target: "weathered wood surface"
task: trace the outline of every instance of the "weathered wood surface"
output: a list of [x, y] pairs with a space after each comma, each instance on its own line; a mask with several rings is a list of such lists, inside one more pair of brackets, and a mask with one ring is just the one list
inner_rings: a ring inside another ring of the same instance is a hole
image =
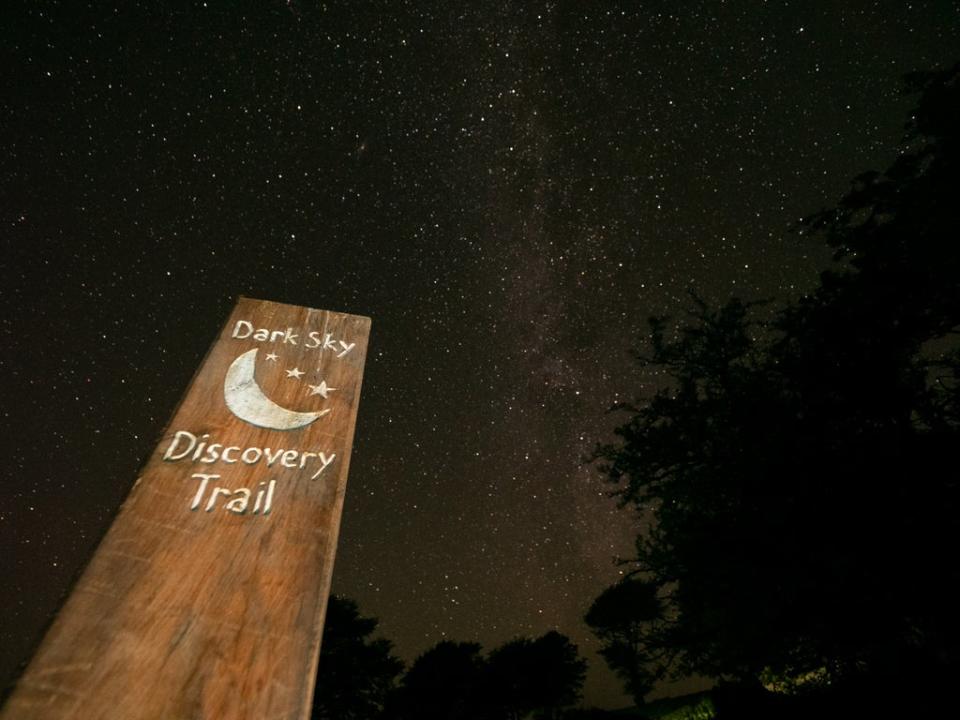
[[[41, 719], [299, 719], [308, 717], [326, 601], [328, 595], [370, 325], [368, 318], [241, 298], [108, 532], [1, 712], [2, 720]], [[189, 444], [190, 435], [211, 444], [237, 448], [209, 463], [215, 452], [178, 456]], [[280, 430], [254, 425], [304, 422], [307, 416], [288, 414], [285, 409], [306, 413], [328, 412], [301, 428]], [[243, 336], [247, 326], [281, 331], [265, 341]], [[202, 480], [196, 473], [221, 476], [209, 479], [203, 497], [196, 501]], [[256, 348], [255, 365], [236, 359]], [[233, 365], [233, 386], [225, 392], [225, 378]], [[268, 512], [264, 513], [270, 481], [274, 481]], [[209, 498], [216, 486], [232, 491], [217, 493], [211, 506]], [[245, 362], [255, 378], [241, 378]], [[246, 508], [240, 487], [251, 490]], [[278, 456], [277, 449], [298, 451]]]

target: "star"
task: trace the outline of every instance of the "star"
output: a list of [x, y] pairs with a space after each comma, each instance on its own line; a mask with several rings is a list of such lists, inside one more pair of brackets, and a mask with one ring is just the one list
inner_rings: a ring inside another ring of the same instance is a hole
[[266, 355], [266, 359], [270, 361], [277, 361], [278, 357], [276, 353], [270, 353]]
[[336, 390], [336, 388], [328, 387], [325, 381], [321, 381], [320, 385], [308, 385], [311, 389], [311, 395], [317, 394], [321, 395], [324, 399], [328, 399], [328, 393], [331, 391]]
[[304, 373], [304, 372], [295, 367], [294, 369], [286, 371], [288, 378], [294, 378], [299, 380]]

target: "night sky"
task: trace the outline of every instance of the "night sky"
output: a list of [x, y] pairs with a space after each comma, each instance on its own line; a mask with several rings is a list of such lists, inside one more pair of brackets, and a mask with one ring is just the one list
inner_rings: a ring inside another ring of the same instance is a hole
[[789, 232], [792, 222], [838, 200], [854, 175], [892, 162], [914, 99], [900, 93], [903, 73], [951, 65], [960, 55], [960, 3], [954, 2], [408, 2], [71, 2], [4, 2], [0, 67], [0, 367], [4, 380], [0, 435], [5, 466], [0, 507], [0, 679], [9, 678], [29, 653], [117, 510], [238, 294], [371, 316], [373, 324], [333, 589], [358, 600], [407, 662], [440, 639], [477, 640], [489, 649], [510, 638], [558, 629], [572, 637], [590, 663], [585, 702], [612, 707], [627, 704], [581, 619], [593, 598], [623, 572], [613, 558], [631, 553], [634, 519], [611, 500], [597, 471], [581, 460], [622, 419], [607, 408], [657, 384], [631, 361], [651, 314], [684, 314], [691, 289], [714, 304], [734, 296], [786, 302], [811, 289], [830, 257], [818, 243]]

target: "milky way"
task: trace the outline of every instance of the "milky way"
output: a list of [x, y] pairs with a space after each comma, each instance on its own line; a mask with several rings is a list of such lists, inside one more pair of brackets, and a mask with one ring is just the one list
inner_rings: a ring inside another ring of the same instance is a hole
[[238, 294], [372, 316], [373, 329], [333, 587], [374, 616], [407, 662], [441, 638], [480, 641], [488, 649], [509, 638], [559, 629], [573, 637], [591, 664], [585, 700], [610, 707], [625, 703], [581, 619], [592, 598], [622, 572], [613, 559], [629, 555], [636, 521], [616, 506], [584, 457], [618, 422], [607, 408], [657, 382], [630, 359], [651, 314], [683, 315], [692, 289], [711, 303], [738, 296], [784, 302], [810, 289], [829, 258], [821, 247], [788, 231], [797, 219], [837, 200], [852, 176], [891, 161], [914, 99], [900, 94], [902, 74], [954, 62], [960, 24], [955, 2], [817, 4], [796, 2], [458, 3], [416, 1], [363, 4], [290, 2], [122, 3], [119, 7], [27, 2], [5, 5], [0, 119], [0, 225], [3, 241], [0, 367], [5, 381], [1, 439], [6, 465], [0, 521], [3, 678], [25, 659], [124, 497]]

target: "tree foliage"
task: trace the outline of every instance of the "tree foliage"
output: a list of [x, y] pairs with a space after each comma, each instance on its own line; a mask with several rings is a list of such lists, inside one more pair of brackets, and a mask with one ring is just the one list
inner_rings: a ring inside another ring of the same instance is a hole
[[635, 578], [627, 578], [607, 589], [595, 599], [584, 619], [603, 644], [600, 653], [612, 671], [623, 681], [625, 689], [639, 706], [644, 703], [644, 696], [652, 690], [658, 675], [655, 666], [657, 659], [652, 652], [652, 638], [658, 623], [662, 619], [663, 611], [657, 584]]
[[481, 691], [484, 663], [480, 644], [443, 641], [428, 650], [416, 659], [404, 678], [390, 706], [392, 715], [399, 718], [431, 720], [449, 720], [478, 718], [482, 717], [479, 710], [483, 696]]
[[503, 645], [491, 652], [488, 659], [486, 686], [488, 697], [496, 707], [499, 716], [507, 718], [522, 718], [535, 711], [541, 718], [554, 718], [562, 707], [571, 705], [579, 699], [586, 672], [586, 662], [579, 657], [577, 647], [565, 636], [554, 630], [536, 639], [518, 638]]
[[404, 719], [511, 720], [533, 716], [546, 719], [558, 717], [559, 710], [579, 700], [587, 665], [579, 656], [577, 648], [565, 635], [552, 631], [536, 639], [517, 638], [495, 649], [484, 658], [479, 644], [444, 641], [429, 649], [414, 662], [390, 705], [391, 716]]
[[391, 654], [391, 643], [386, 639], [370, 639], [378, 624], [376, 618], [361, 617], [356, 601], [331, 595], [327, 608], [312, 715], [315, 720], [364, 720], [379, 717], [396, 678], [403, 671], [403, 664]]
[[654, 515], [655, 523], [637, 539], [638, 562], [667, 598], [673, 619], [649, 643], [656, 649], [680, 651], [679, 671], [735, 678], [773, 677], [787, 683], [834, 682], [870, 673], [894, 675], [907, 664], [958, 664], [958, 565], [948, 559], [958, 528], [958, 481], [954, 459], [960, 445], [958, 332], [960, 328], [960, 249], [958, 245], [960, 65], [948, 71], [913, 76], [909, 82], [922, 93], [902, 154], [886, 172], [861, 175], [838, 206], [806, 220], [801, 229], [824, 238], [837, 251], [837, 266], [822, 275], [818, 289], [762, 327], [752, 320], [749, 306], [735, 299], [717, 310], [698, 301], [691, 323], [672, 332], [665, 318], [651, 320], [651, 355], [640, 360], [665, 370], [671, 382], [633, 405], [615, 443], [598, 448], [596, 455], [622, 502]]

